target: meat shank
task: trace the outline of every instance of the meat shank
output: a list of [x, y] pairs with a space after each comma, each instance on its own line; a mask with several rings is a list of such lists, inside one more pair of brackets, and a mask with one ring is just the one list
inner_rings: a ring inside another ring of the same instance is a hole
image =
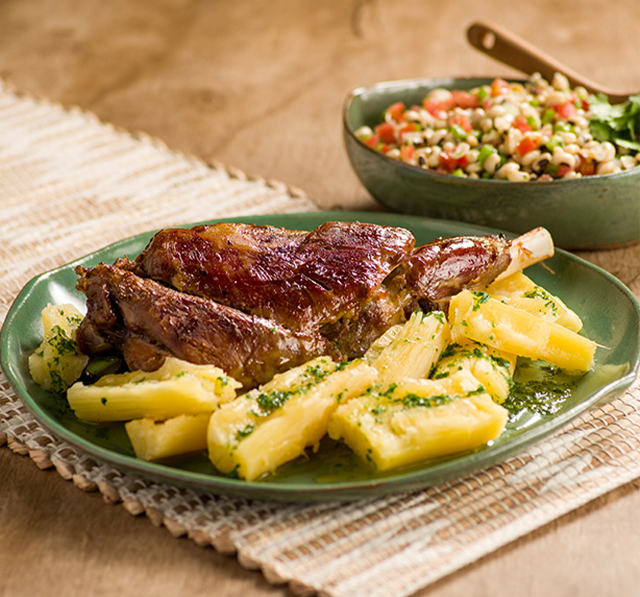
[[186, 229], [168, 229], [158, 232], [134, 262], [122, 257], [112, 265], [101, 264], [93, 268], [77, 268], [79, 289], [87, 296], [87, 312], [77, 336], [82, 351], [90, 355], [121, 352], [130, 369], [154, 370], [168, 354], [199, 364], [214, 363], [249, 388], [269, 380], [276, 373], [326, 353], [339, 360], [362, 356], [372, 342], [394, 324], [404, 322], [413, 310], [446, 309], [447, 298], [463, 289], [483, 287], [506, 269], [510, 261], [509, 242], [503, 236], [459, 237], [437, 240], [416, 248], [414, 236], [407, 229], [355, 222], [328, 222], [309, 232], [287, 230], [270, 226], [223, 223]]

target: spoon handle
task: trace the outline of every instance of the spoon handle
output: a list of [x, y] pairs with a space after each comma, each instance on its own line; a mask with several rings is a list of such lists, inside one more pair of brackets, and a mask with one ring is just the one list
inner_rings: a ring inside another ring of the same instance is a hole
[[621, 103], [627, 100], [630, 94], [622, 94], [608, 90], [572, 70], [517, 36], [497, 26], [481, 22], [475, 22], [467, 29], [467, 38], [472, 46], [491, 57], [503, 63], [528, 74], [539, 72], [546, 80], [551, 81], [555, 73], [561, 73], [565, 75], [572, 86], [582, 86], [592, 93], [603, 93], [607, 95], [611, 103]]

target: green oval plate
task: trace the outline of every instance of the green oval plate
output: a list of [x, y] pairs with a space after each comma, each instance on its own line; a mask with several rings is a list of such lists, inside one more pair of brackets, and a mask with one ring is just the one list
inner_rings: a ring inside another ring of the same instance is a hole
[[[134, 257], [145, 247], [152, 232], [123, 240], [57, 269], [35, 277], [22, 290], [10, 309], [0, 335], [1, 365], [14, 389], [39, 422], [53, 434], [101, 462], [157, 481], [209, 492], [269, 500], [302, 501], [353, 500], [418, 489], [467, 474], [503, 460], [563, 426], [582, 413], [616, 396], [634, 380], [639, 370], [640, 307], [628, 289], [610, 274], [560, 249], [544, 266], [530, 267], [526, 273], [550, 292], [559, 296], [583, 318], [585, 335], [604, 347], [597, 350], [595, 369], [581, 378], [571, 395], [553, 416], [520, 416], [510, 422], [500, 438], [485, 448], [381, 475], [356, 460], [344, 446], [327, 441], [322, 443], [318, 454], [308, 459], [300, 459], [283, 467], [277, 474], [262, 480], [251, 482], [220, 476], [203, 454], [175, 462], [152, 463], [136, 460], [122, 424], [95, 426], [80, 422], [68, 407], [65, 399], [42, 390], [29, 377], [27, 357], [42, 341], [40, 313], [47, 304], [73, 303], [84, 310], [84, 297], [75, 289], [77, 265], [92, 266], [101, 261], [109, 263], [124, 255]], [[444, 236], [488, 234], [496, 231], [468, 224], [393, 214], [330, 212], [320, 213], [240, 217], [225, 220], [309, 230], [328, 220], [356, 220], [408, 228], [414, 233], [419, 244]]]

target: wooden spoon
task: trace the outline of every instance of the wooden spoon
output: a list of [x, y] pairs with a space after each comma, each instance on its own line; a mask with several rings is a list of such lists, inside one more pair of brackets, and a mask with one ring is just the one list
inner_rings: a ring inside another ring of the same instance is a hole
[[611, 104], [622, 103], [635, 93], [618, 93], [607, 89], [591, 81], [560, 63], [556, 60], [515, 35], [494, 25], [490, 25], [482, 22], [475, 22], [467, 29], [467, 37], [472, 46], [493, 58], [501, 62], [517, 69], [529, 75], [535, 72], [540, 73], [546, 80], [551, 81], [555, 73], [560, 73], [566, 76], [572, 86], [582, 86], [594, 94], [601, 93], [607, 95]]

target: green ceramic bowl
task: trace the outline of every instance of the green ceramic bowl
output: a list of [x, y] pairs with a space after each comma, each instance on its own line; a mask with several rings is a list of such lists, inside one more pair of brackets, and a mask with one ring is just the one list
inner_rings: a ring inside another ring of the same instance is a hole
[[594, 249], [631, 244], [640, 241], [640, 167], [615, 174], [546, 182], [515, 182], [463, 178], [433, 173], [389, 158], [358, 140], [354, 133], [361, 125], [373, 126], [381, 121], [384, 109], [399, 100], [408, 104], [419, 103], [432, 88], [467, 89], [492, 82], [491, 78], [442, 78], [385, 82], [352, 91], [346, 99], [343, 110], [344, 140], [348, 157], [359, 179], [374, 198], [389, 210], [402, 213], [469, 222], [521, 233], [542, 225], [550, 231], [557, 246], [567, 249]]

